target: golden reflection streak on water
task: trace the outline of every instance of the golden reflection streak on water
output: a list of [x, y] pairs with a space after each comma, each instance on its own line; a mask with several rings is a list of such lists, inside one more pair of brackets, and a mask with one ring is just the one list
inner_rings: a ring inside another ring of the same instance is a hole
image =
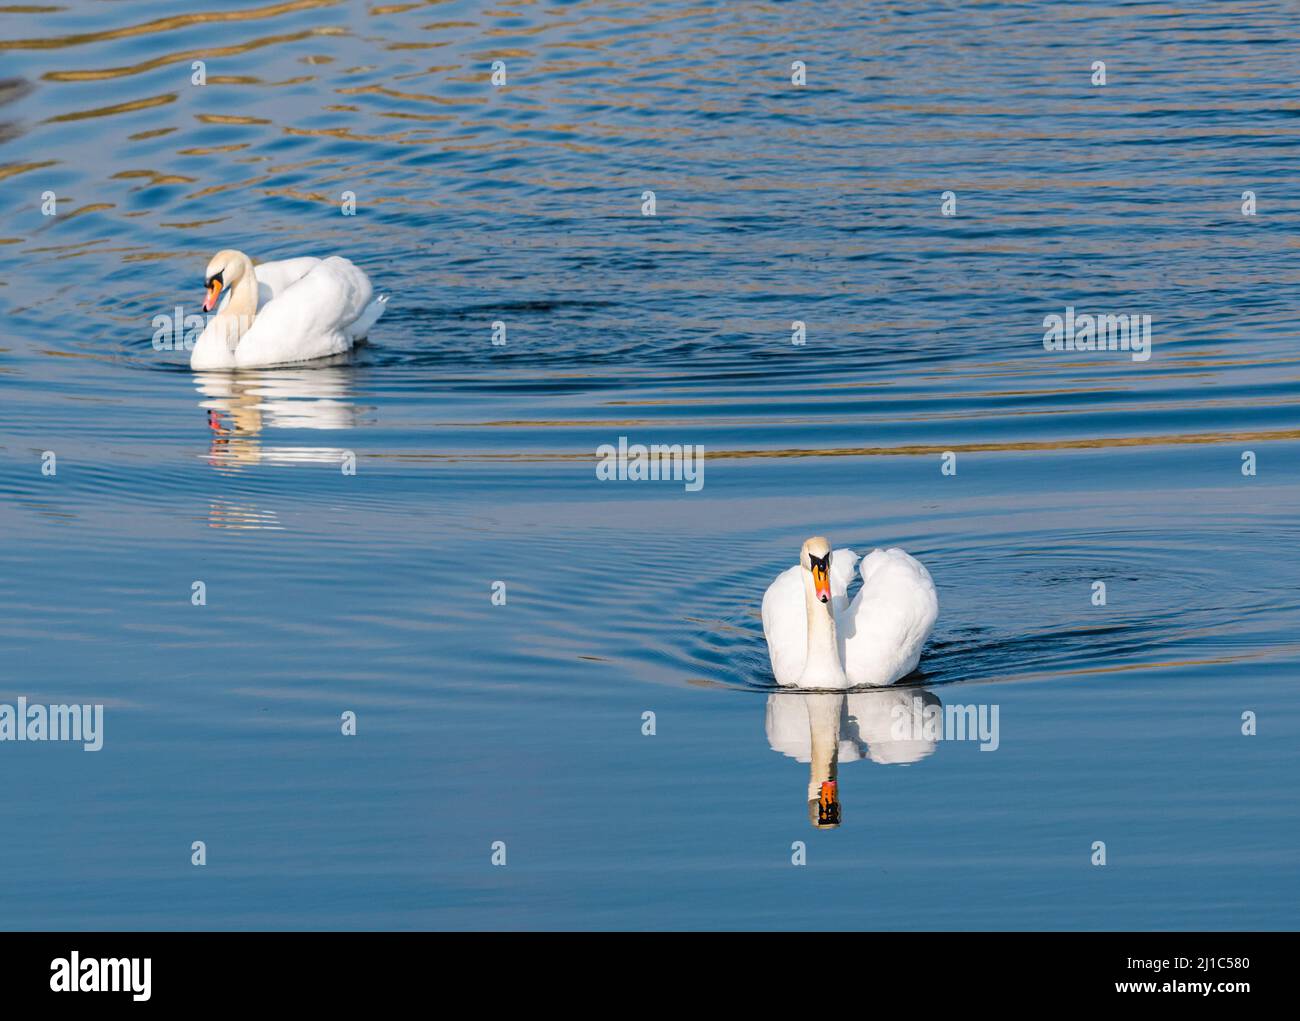
[[127, 180], [144, 179], [148, 180], [150, 186], [155, 186], [169, 184], [189, 184], [196, 183], [196, 178], [180, 175], [169, 175], [150, 170], [125, 170], [111, 175], [110, 180]]
[[363, 135], [344, 128], [322, 129], [303, 129], [286, 126], [281, 129], [283, 134], [300, 137], [328, 137], [360, 142], [371, 142], [398, 145], [425, 145], [439, 143], [441, 139], [426, 137], [412, 137], [413, 132], [401, 132], [395, 135]]
[[[460, 120], [459, 115], [454, 113], [439, 114], [435, 113], [417, 113], [397, 111], [375, 111], [374, 115], [387, 119], [407, 120], [428, 123], [441, 123], [456, 122]], [[355, 107], [348, 107], [347, 112], [361, 112]], [[482, 147], [487, 148], [497, 143], [484, 142]]]
[[794, 449], [777, 451], [743, 450], [710, 452], [706, 455], [712, 459], [878, 456], [923, 456], [947, 452], [1007, 452], [1097, 449], [1175, 445], [1218, 445], [1236, 442], [1290, 440], [1300, 438], [1300, 429], [1228, 433], [1172, 434], [1135, 437], [1107, 437], [1046, 441], [994, 442], [959, 444], [917, 444], [894, 447], [833, 448], [800, 450]]
[[116, 203], [95, 203], [82, 206], [67, 213], [60, 214], [59, 219], [62, 222], [66, 222], [84, 214], [112, 209], [116, 207]]
[[[1294, 358], [1231, 358], [1223, 356], [1209, 360], [1203, 357], [1178, 357], [1166, 356], [1160, 360], [1160, 366], [1166, 370], [1179, 369], [1206, 369], [1205, 373], [1194, 374], [1194, 378], [1202, 378], [1225, 368], [1269, 367], [1282, 366], [1292, 367], [1296, 364]], [[1027, 368], [1021, 363], [1010, 362], [1006, 363], [992, 363], [996, 367], [1001, 366], [1000, 371], [974, 371], [957, 373], [961, 379], [998, 379], [1023, 375]], [[1057, 368], [1081, 372], [1087, 368], [1100, 368], [1103, 364], [1103, 359], [1094, 360], [1059, 362]], [[924, 374], [919, 378], [946, 383], [953, 373], [945, 371]], [[1182, 341], [1178, 343], [1190, 346], [1198, 342], [1190, 341]], [[1056, 391], [1048, 390], [1040, 392], [1051, 393]], [[1193, 374], [1188, 373], [1188, 378], [1193, 378]], [[1065, 394], [1071, 391], [1061, 390]]]
[[[758, 417], [711, 415], [706, 422], [711, 427], [746, 428], [844, 425], [871, 426], [918, 422], [984, 420], [1003, 418], [1056, 418], [1067, 415], [1094, 415], [1096, 408], [1064, 408], [1054, 406], [1027, 410], [998, 408], [995, 414], [986, 409], [943, 412], [929, 411], [911, 415], [887, 415], [850, 423], [840, 419], [830, 421], [812, 416], [766, 416]], [[613, 429], [617, 428], [676, 429], [698, 428], [703, 423], [697, 418], [639, 418], [633, 419], [533, 420], [496, 420], [477, 423], [438, 423], [442, 427], [469, 428], [514, 428], [559, 429], [570, 428]], [[1250, 400], [1233, 398], [1190, 403], [1160, 403], [1160, 412], [1196, 411], [1214, 408], [1240, 408], [1281, 409], [1300, 404], [1300, 398], [1290, 400], [1261, 398]], [[1150, 405], [1133, 403], [1107, 406], [1108, 413], [1142, 413], [1152, 410]]]
[[307, 75], [275, 81], [268, 80], [252, 75], [232, 76], [210, 76], [207, 80], [209, 85], [258, 86], [263, 86], [269, 88], [277, 88], [301, 84], [317, 80], [315, 76]]
[[[67, 259], [85, 256], [100, 258], [107, 254], [119, 254], [122, 261], [149, 261], [161, 258], [207, 258], [208, 254], [195, 252], [168, 252], [162, 253], [142, 252], [128, 247], [110, 248], [101, 247], [111, 239], [96, 239], [61, 245], [43, 246], [29, 249], [29, 254], [40, 254], [51, 253], [58, 254]], [[65, 285], [65, 290], [72, 285]]]
[[[793, 448], [778, 450], [706, 450], [707, 460], [746, 460], [845, 457], [929, 456], [949, 452], [1031, 452], [1145, 447], [1177, 445], [1213, 445], [1257, 441], [1267, 442], [1300, 439], [1300, 430], [1269, 430], [1265, 431], [1230, 433], [1176, 434], [1136, 437], [1107, 437], [1053, 441], [993, 442], [958, 444], [917, 444], [889, 447]], [[575, 462], [598, 463], [594, 454], [560, 452], [528, 454], [473, 452], [455, 454], [367, 452], [366, 459], [412, 462], [471, 462], [480, 461], [522, 463]]]
[[194, 115], [200, 123], [223, 125], [257, 126], [268, 125], [272, 123], [269, 119], [243, 115], [236, 115], [206, 113]]
[[110, 239], [101, 238], [97, 239], [84, 240], [63, 244], [34, 247], [28, 250], [28, 254], [35, 254], [56, 253], [71, 257], [84, 254], [101, 254], [105, 252], [125, 252], [131, 250], [126, 248], [112, 249], [106, 249], [99, 247], [108, 243]]
[[[883, 424], [911, 422], [974, 420], [1003, 417], [1009, 418], [1096, 414], [1095, 407], [1064, 407], [1054, 405], [1027, 409], [1000, 408], [945, 411], [928, 410], [914, 414], [889, 414], [875, 417], [874, 421]], [[628, 420], [615, 419], [499, 421], [476, 423], [478, 427], [505, 427], [570, 428], [577, 427], [608, 428], [627, 426], [654, 428], [687, 428], [701, 424], [699, 419], [644, 418]], [[1257, 397], [1253, 398], [1234, 397], [1158, 403], [1159, 411], [1196, 411], [1217, 408], [1244, 408], [1281, 409], [1300, 404], [1300, 398]], [[708, 417], [709, 425], [748, 426], [781, 425], [855, 425], [873, 424], [871, 415], [852, 423], [841, 417], [828, 421], [823, 417], [786, 415], [755, 418], [717, 414]], [[1153, 409], [1150, 403], [1118, 402], [1107, 406], [1107, 413], [1144, 413]], [[685, 404], [706, 404], [711, 407], [738, 401], [688, 402], [660, 401], [646, 403], [669, 407]], [[775, 399], [742, 403], [787, 403]], [[857, 403], [868, 405], [872, 402], [865, 400]], [[971, 395], [975, 400], [981, 395]]]
[[1048, 671], [1035, 671], [1013, 677], [981, 678], [971, 683], [1032, 682], [1042, 680], [1052, 680], [1064, 677], [1122, 673], [1154, 669], [1164, 669], [1224, 665], [1246, 661], [1264, 659], [1283, 654], [1295, 655], [1300, 649], [1300, 643], [1279, 643], [1267, 647], [1213, 657], [1181, 660], [1160, 660]]
[[388, 98], [448, 106], [486, 105], [490, 101], [488, 96], [468, 96], [444, 97], [426, 94], [403, 92], [378, 85], [368, 85], [339, 88], [334, 91], [341, 95], [376, 95]]
[[391, 80], [398, 81], [412, 80], [438, 74], [443, 74], [457, 70], [460, 65], [432, 65], [422, 70], [393, 75]]
[[[230, 218], [226, 216], [222, 216], [214, 219], [198, 220], [185, 222], [173, 222], [167, 221], [161, 222], [157, 225], [162, 228], [177, 229], [194, 229], [219, 223], [225, 222]], [[132, 261], [148, 261], [136, 259]]]
[[194, 200], [234, 189], [247, 188], [262, 184], [277, 175], [271, 172], [245, 181], [216, 184], [189, 194], [185, 196], [186, 200]]
[[390, 43], [384, 46], [385, 49], [391, 51], [424, 50], [437, 49], [450, 44], [449, 42], [426, 43], [414, 42], [405, 42], [403, 43]]
[[[896, 142], [922, 143], [982, 141], [1042, 143], [1041, 133], [1009, 129], [1004, 132], [989, 133], [974, 131], [939, 131], [928, 126], [920, 130], [899, 131], [893, 138]], [[1168, 126], [1161, 134], [1162, 139], [1186, 139], [1255, 137], [1264, 138], [1287, 137], [1295, 132], [1284, 129], [1241, 127], [1203, 128]], [[1167, 173], [1135, 171], [1133, 178], [1118, 180], [1089, 180], [1062, 178], [1061, 183], [1081, 187], [1125, 188], [1132, 186], [1135, 180], [1167, 178]], [[1078, 137], [1082, 145], [1090, 142], [1097, 147], [1140, 141], [1143, 137], [1133, 132], [1123, 133], [1081, 132]], [[1071, 161], [1076, 167], [1106, 166], [1114, 163], [1114, 159], [1099, 153], [1081, 152], [1076, 160], [1071, 149]], [[874, 136], [850, 131], [839, 140], [843, 143], [870, 142]], [[1239, 109], [1236, 104], [1223, 104], [1222, 112], [1255, 113], [1255, 107]], [[1007, 185], [1006, 190], [1025, 190], [1024, 185], [1019, 189]], [[1087, 110], [1073, 112], [1086, 116]], [[1213, 151], [1203, 146], [1205, 152]]]
[[427, 31], [434, 32], [455, 29], [475, 29], [479, 27], [479, 22], [459, 21], [442, 21], [419, 26], [419, 31]]
[[163, 136], [172, 133], [179, 129], [173, 126], [139, 131], [128, 136], [129, 140], [136, 141]]
[[[338, 199], [324, 194], [303, 192], [288, 188], [262, 189], [262, 194], [273, 197], [288, 198], [296, 201], [313, 202], [329, 206], [338, 206]], [[430, 209], [439, 207], [439, 203], [434, 200], [390, 196], [369, 199], [366, 204], [371, 207], [390, 206], [405, 206]], [[340, 180], [354, 181], [366, 179], [353, 174], [351, 175], [341, 175]]]
[[[51, 71], [42, 75], [42, 80], [58, 82], [81, 82], [114, 79], [147, 72], [163, 66], [201, 60], [210, 61], [214, 58], [239, 55], [275, 44], [297, 42], [311, 37], [345, 35], [345, 29], [326, 27], [287, 34], [263, 37], [246, 43], [216, 48], [194, 49], [166, 55], [134, 65], [85, 71]], [[208, 76], [207, 84], [245, 83], [242, 79], [228, 77]], [[292, 80], [296, 82], [314, 80], [314, 75]], [[274, 84], [252, 80], [257, 84]]]
[[240, 11], [220, 12], [205, 12], [173, 16], [122, 28], [41, 39], [0, 40], [0, 50], [27, 49], [56, 49], [103, 41], [149, 35], [203, 24], [250, 21], [279, 16], [284, 14], [338, 5], [343, 0], [292, 0], [286, 3]]
[[[127, 263], [168, 261], [186, 258], [188, 253], [165, 252], [134, 252], [123, 256], [122, 261]], [[206, 255], [192, 256], [205, 260]]]
[[178, 98], [177, 93], [167, 93], [161, 95], [100, 108], [55, 115], [48, 118], [42, 123], [53, 123], [74, 121], [92, 118], [110, 116], [117, 114], [166, 105], [175, 102]]
[[20, 174], [47, 167], [56, 165], [61, 161], [55, 160], [42, 161], [17, 164], [12, 163], [0, 165], [0, 181]]
[[251, 143], [232, 143], [227, 145], [196, 147], [177, 150], [177, 155], [189, 157], [194, 156], [201, 157], [220, 153], [241, 151], [249, 148]]

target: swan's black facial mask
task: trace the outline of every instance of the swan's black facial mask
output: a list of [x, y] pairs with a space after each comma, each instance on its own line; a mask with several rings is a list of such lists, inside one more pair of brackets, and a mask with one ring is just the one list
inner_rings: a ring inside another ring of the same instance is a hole
[[203, 305], [203, 310], [206, 312], [212, 311], [215, 307], [224, 283], [223, 278], [223, 272], [219, 271], [205, 281], [205, 286], [208, 292]]
[[824, 604], [830, 601], [829, 570], [831, 555], [829, 551], [825, 556], [819, 558], [809, 553], [809, 560], [810, 568], [813, 578], [817, 598]]

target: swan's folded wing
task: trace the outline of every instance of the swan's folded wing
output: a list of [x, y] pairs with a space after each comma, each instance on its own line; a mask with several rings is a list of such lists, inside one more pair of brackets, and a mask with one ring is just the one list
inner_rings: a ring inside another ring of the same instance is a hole
[[353, 343], [347, 329], [365, 309], [372, 296], [372, 288], [366, 275], [346, 259], [331, 257], [322, 261], [259, 311], [251, 329], [241, 341], [236, 353], [240, 365], [275, 364], [316, 359], [347, 351]]
[[291, 286], [320, 264], [322, 260], [315, 257], [300, 257], [258, 264], [254, 269], [254, 274], [259, 286], [259, 308], [263, 307], [273, 299], [280, 296]]
[[800, 577], [800, 567], [796, 565], [782, 572], [766, 590], [762, 603], [762, 622], [774, 676], [779, 684], [796, 684], [802, 674], [806, 658], [807, 628], [803, 583]]
[[829, 576], [832, 599], [832, 610], [837, 621], [847, 608], [849, 602], [847, 592], [848, 586], [852, 580], [859, 557], [853, 550], [846, 548], [833, 551]]
[[938, 606], [937, 596], [930, 574], [920, 562], [900, 549], [877, 550], [862, 560], [860, 571], [864, 585], [849, 606], [840, 629], [846, 675], [852, 685], [885, 685], [902, 678], [916, 668], [923, 647], [937, 618]]
[[[795, 565], [780, 574], [765, 592], [762, 605], [762, 619], [774, 676], [779, 684], [796, 684], [802, 675], [807, 656], [807, 621], [804, 586], [799, 565]], [[833, 611], [838, 615], [847, 605], [847, 586], [858, 558], [852, 550], [840, 549], [832, 554], [830, 578]]]

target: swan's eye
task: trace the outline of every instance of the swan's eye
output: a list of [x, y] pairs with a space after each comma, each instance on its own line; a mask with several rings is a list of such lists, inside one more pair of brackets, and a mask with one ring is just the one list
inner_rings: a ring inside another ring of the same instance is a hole
[[208, 278], [205, 282], [205, 287], [210, 287], [214, 282], [223, 283], [223, 276], [222, 272], [219, 272]]

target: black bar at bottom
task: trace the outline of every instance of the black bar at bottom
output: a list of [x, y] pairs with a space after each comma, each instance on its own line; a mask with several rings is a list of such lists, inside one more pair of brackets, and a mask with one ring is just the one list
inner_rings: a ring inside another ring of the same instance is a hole
[[294, 1008], [400, 1007], [414, 996], [436, 997], [428, 1003], [519, 1004], [536, 1008], [568, 996], [608, 1005], [649, 999], [670, 1010], [675, 1003], [738, 1002], [777, 993], [814, 997], [818, 1004], [901, 997], [925, 1008], [938, 1004], [1033, 1005], [1156, 997], [1197, 998], [1228, 1006], [1232, 997], [1284, 994], [1291, 986], [1296, 938], [1292, 933], [672, 933], [652, 934], [296, 933], [0, 933], [0, 984], [7, 1007], [20, 1004], [94, 1010], [113, 1004], [134, 1009], [282, 1005]]

